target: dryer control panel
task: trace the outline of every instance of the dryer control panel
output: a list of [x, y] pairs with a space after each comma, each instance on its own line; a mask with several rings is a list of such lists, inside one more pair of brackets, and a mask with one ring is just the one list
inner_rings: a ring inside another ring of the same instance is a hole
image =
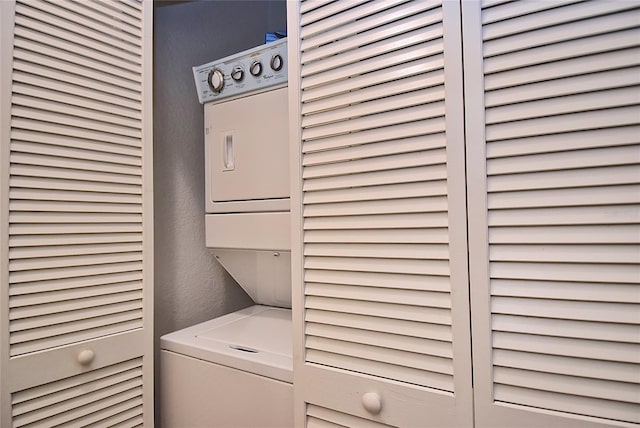
[[202, 104], [215, 101], [238, 97], [249, 92], [254, 93], [286, 86], [287, 82], [287, 47], [286, 38], [263, 45], [199, 66], [193, 67], [193, 72], [199, 100]]

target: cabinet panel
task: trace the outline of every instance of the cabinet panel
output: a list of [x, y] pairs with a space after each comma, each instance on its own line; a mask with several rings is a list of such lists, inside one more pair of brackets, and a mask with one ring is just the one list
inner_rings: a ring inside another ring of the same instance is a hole
[[[151, 108], [151, 5], [135, 0], [113, 2], [89, 1], [17, 1], [2, 4], [2, 147], [2, 210], [2, 254], [8, 262], [2, 265], [2, 282], [8, 284], [2, 296], [2, 355], [2, 425], [22, 426], [29, 424], [140, 424], [143, 419], [151, 426], [153, 413], [146, 410], [152, 399], [152, 360], [145, 358], [153, 339], [144, 337], [152, 322], [152, 277]], [[136, 361], [135, 374], [125, 380], [119, 379], [122, 361]]]
[[640, 220], [638, 110], [640, 104], [639, 55], [637, 35], [640, 11], [635, 4], [620, 2], [560, 2], [532, 8], [528, 1], [480, 6], [476, 3], [463, 4], [464, 25], [469, 37], [465, 53], [466, 104], [469, 207], [477, 215], [469, 221], [470, 242], [472, 313], [476, 415], [477, 426], [624, 426], [640, 423], [639, 333], [640, 329]]
[[[290, 82], [291, 102], [297, 114], [292, 117], [292, 145], [301, 193], [294, 213], [298, 226], [300, 267], [294, 310], [300, 317], [297, 338], [302, 360], [296, 362], [298, 397], [312, 409], [307, 424], [366, 423], [358, 418], [402, 426], [459, 426], [471, 424], [471, 396], [464, 182], [459, 7], [455, 2], [430, 2], [376, 1], [363, 4], [348, 3], [350, 7], [303, 2], [289, 11], [289, 28], [295, 31], [289, 38], [290, 58], [300, 58], [299, 81]], [[359, 396], [371, 389], [384, 395], [380, 413], [366, 411]], [[398, 403], [404, 387], [415, 408]], [[330, 376], [336, 383], [323, 382], [322, 395], [316, 391], [321, 379]], [[385, 385], [394, 385], [395, 394], [382, 394]], [[298, 418], [306, 418], [302, 403], [298, 401]], [[334, 398], [340, 395], [346, 400], [336, 408]], [[342, 412], [328, 416], [328, 408]]]

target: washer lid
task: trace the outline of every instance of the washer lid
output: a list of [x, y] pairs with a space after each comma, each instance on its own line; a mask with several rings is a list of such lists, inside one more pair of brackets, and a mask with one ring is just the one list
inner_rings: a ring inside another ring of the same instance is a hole
[[161, 338], [161, 349], [166, 350], [218, 364], [291, 383], [293, 378], [291, 326], [291, 310], [257, 305], [166, 335]]
[[277, 308], [265, 308], [261, 312], [240, 318], [228, 323], [214, 326], [197, 334], [197, 338], [227, 344], [237, 347], [244, 348], [248, 351], [262, 352], [291, 357], [292, 352], [291, 327], [291, 311]]

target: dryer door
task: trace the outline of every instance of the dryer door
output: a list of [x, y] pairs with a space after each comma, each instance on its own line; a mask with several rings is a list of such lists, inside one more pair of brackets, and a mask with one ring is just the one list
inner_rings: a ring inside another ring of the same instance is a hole
[[239, 201], [269, 200], [289, 197], [289, 177], [287, 88], [278, 89], [224, 102], [205, 105], [205, 143], [207, 212], [219, 211], [213, 205], [233, 203]]

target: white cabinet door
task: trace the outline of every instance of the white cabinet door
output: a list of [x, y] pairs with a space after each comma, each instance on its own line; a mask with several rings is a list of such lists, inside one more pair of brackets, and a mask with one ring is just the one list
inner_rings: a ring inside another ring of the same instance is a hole
[[640, 423], [640, 138], [640, 12], [637, 2], [616, 1], [570, 2], [544, 1], [500, 2], [463, 2], [464, 30], [470, 254], [476, 427], [578, 427], [631, 426]]
[[0, 226], [1, 284], [1, 426], [53, 426], [57, 424], [119, 426], [153, 425], [152, 248], [152, 186], [151, 83], [152, 3], [133, 0], [111, 1], [70, 1], [22, 0], [0, 4], [2, 39], [1, 81]]
[[472, 409], [467, 265], [460, 11], [458, 2], [377, 0], [329, 2], [310, 0], [289, 5], [289, 52], [291, 76], [289, 83], [294, 186], [292, 194], [294, 293], [296, 426], [369, 426], [460, 427], [472, 425]]

